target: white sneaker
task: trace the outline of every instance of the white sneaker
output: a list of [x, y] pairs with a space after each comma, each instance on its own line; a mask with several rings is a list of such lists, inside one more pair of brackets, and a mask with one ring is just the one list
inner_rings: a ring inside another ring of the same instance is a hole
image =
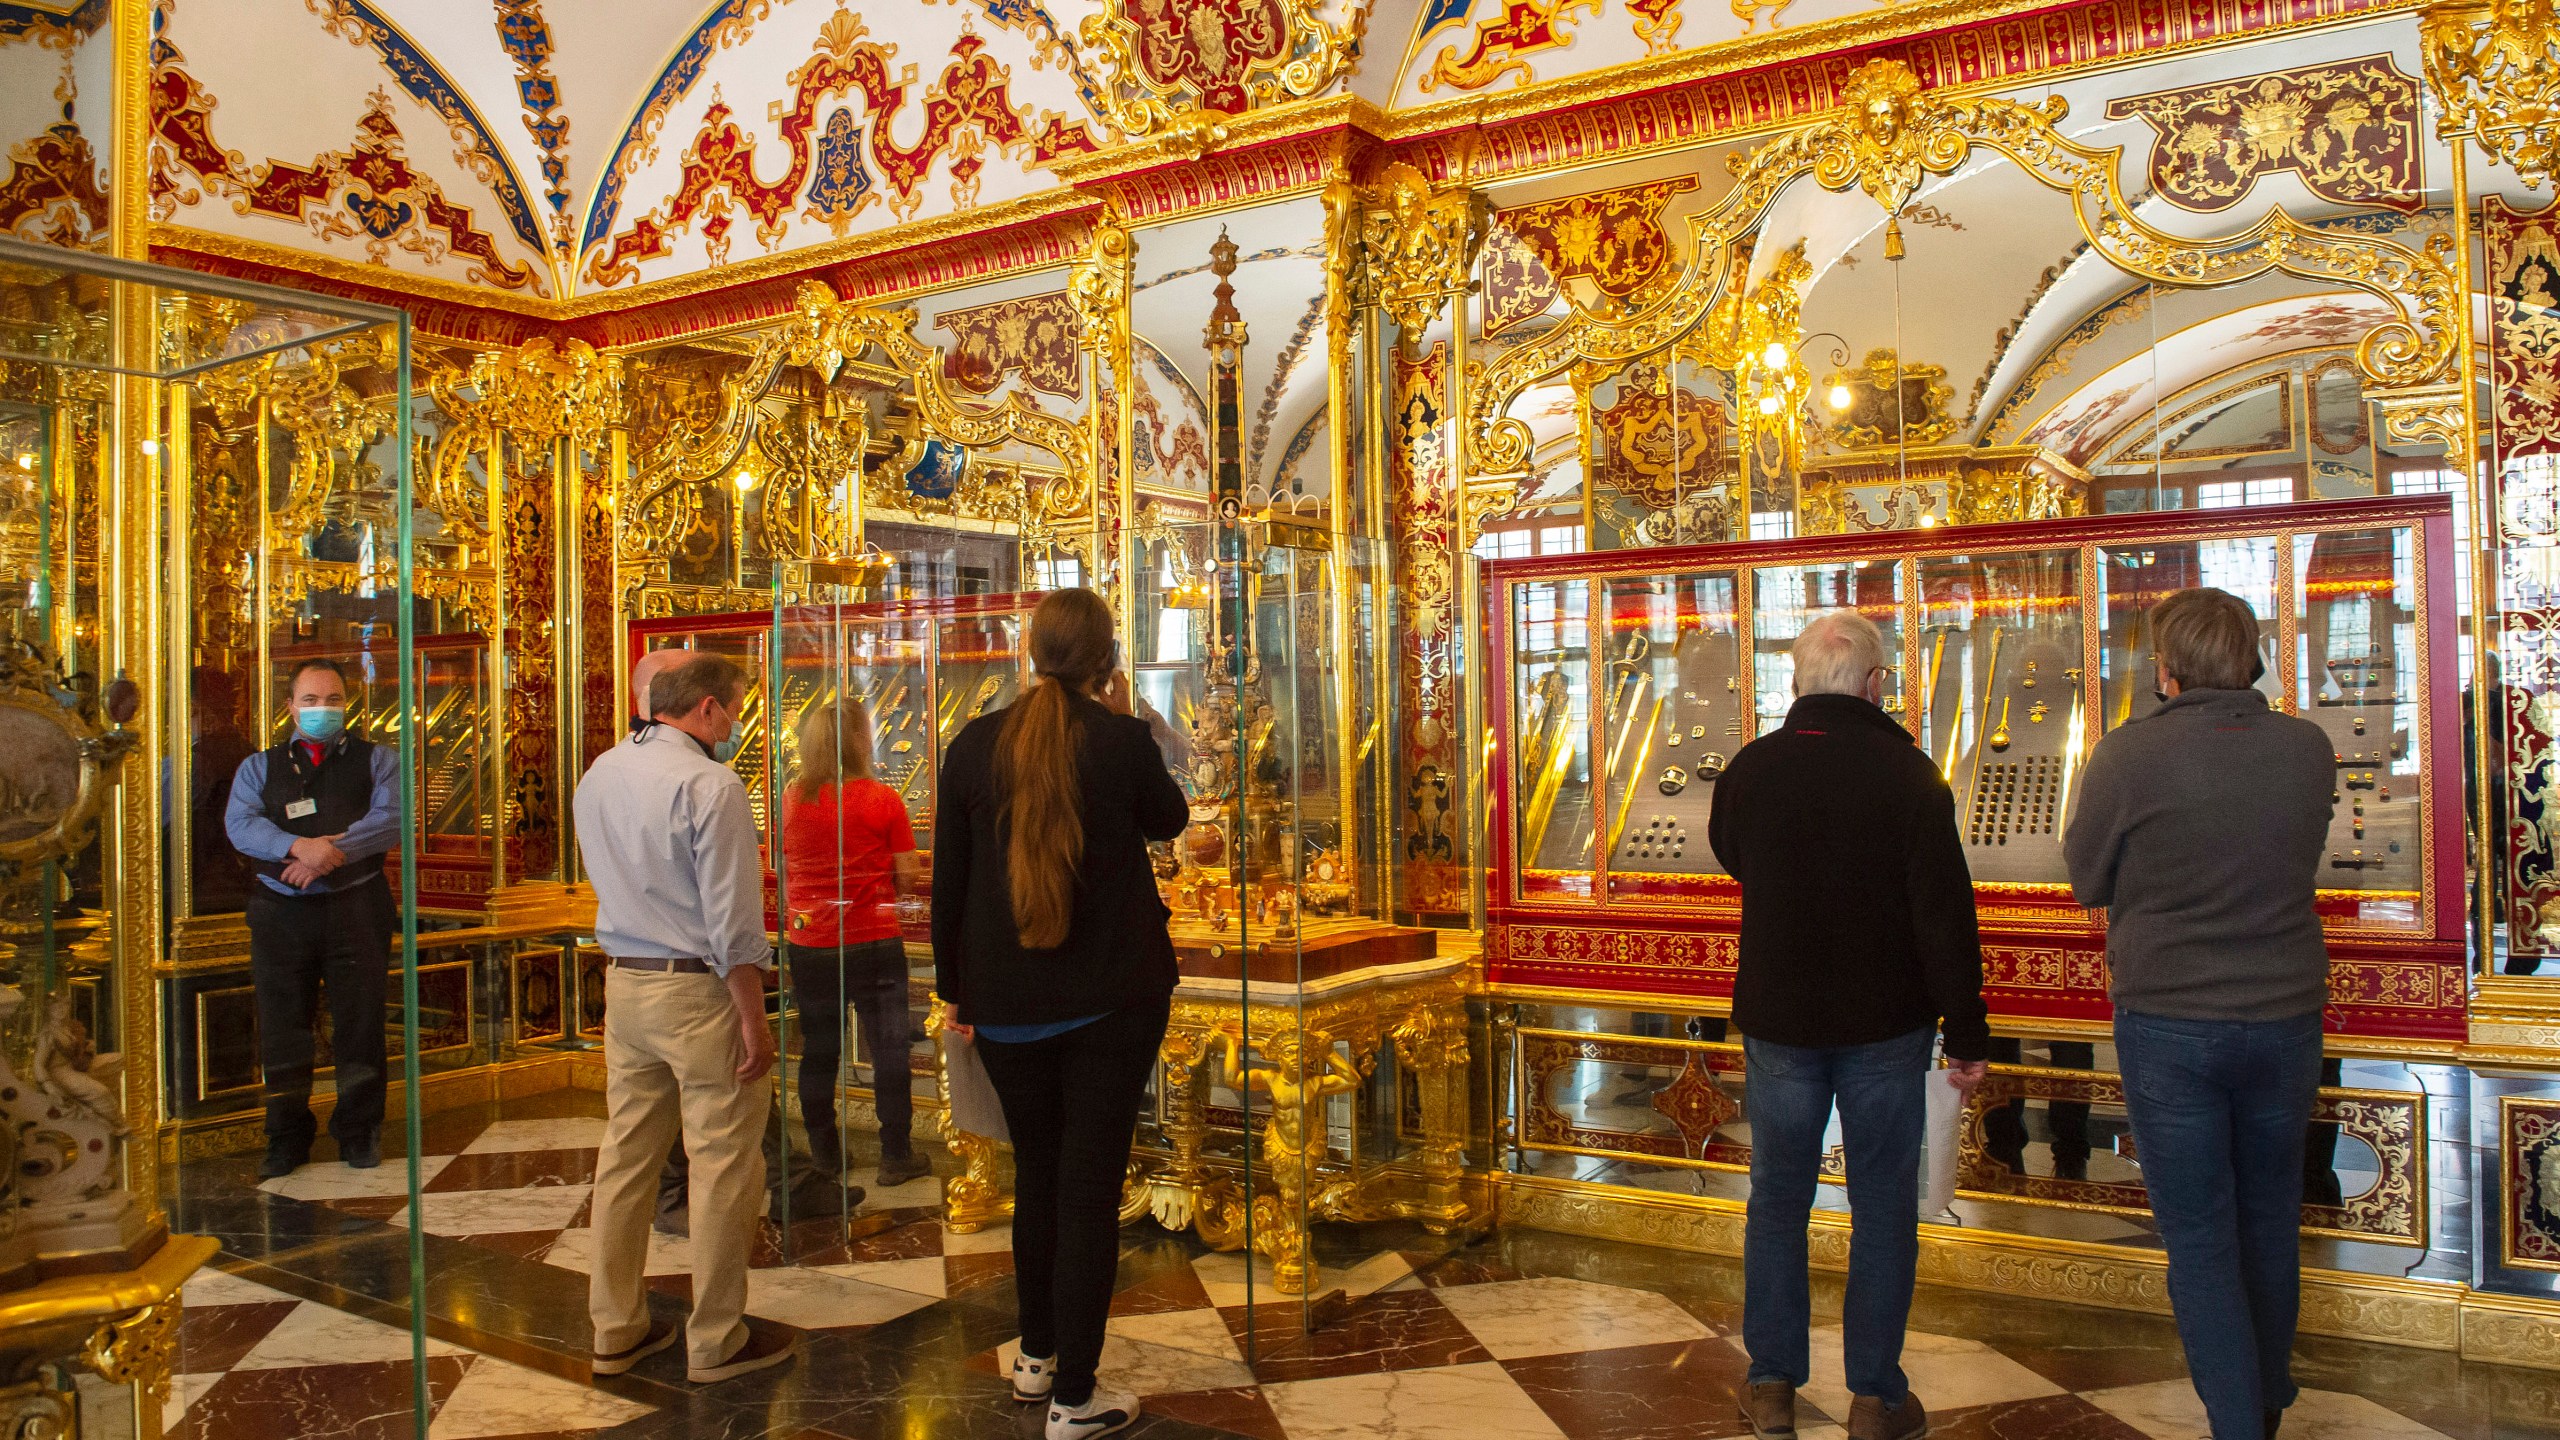
[[1053, 1389], [1055, 1357], [1037, 1358], [1018, 1354], [1012, 1364], [1011, 1376], [1014, 1400], [1023, 1403], [1032, 1403], [1047, 1399]]
[[1049, 1408], [1045, 1430], [1046, 1440], [1082, 1440], [1119, 1431], [1134, 1423], [1140, 1413], [1138, 1398], [1132, 1394], [1097, 1388], [1084, 1405], [1072, 1408], [1054, 1403]]

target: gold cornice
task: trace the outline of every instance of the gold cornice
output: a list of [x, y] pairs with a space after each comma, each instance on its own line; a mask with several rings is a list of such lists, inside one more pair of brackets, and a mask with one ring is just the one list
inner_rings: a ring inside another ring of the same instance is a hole
[[627, 288], [592, 291], [556, 303], [556, 318], [571, 319], [642, 308], [652, 304], [687, 298], [709, 290], [724, 289], [846, 265], [902, 250], [943, 244], [1099, 207], [1099, 198], [1061, 187], [970, 210], [686, 274], [646, 282]]
[[341, 259], [327, 254], [163, 222], [153, 222], [147, 232], [150, 247], [179, 250], [331, 280], [372, 290], [469, 308], [553, 321], [563, 318], [559, 302]]
[[1224, 119], [1225, 138], [1204, 152], [1185, 142], [1178, 131], [1054, 160], [1047, 168], [1063, 185], [1087, 187], [1170, 165], [1188, 163], [1212, 154], [1224, 154], [1340, 130], [1377, 136], [1387, 120], [1385, 113], [1360, 96], [1343, 94], [1275, 105]]

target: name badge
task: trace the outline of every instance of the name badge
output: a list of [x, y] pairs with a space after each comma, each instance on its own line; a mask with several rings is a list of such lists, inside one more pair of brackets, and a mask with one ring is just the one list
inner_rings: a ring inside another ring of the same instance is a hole
[[285, 807], [285, 816], [290, 819], [306, 818], [317, 813], [317, 800], [306, 798], [291, 802]]

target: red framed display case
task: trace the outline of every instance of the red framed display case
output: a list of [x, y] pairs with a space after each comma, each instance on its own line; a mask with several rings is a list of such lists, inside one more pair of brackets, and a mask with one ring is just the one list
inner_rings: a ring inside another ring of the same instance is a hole
[[2461, 1040], [2467, 1023], [2461, 750], [2450, 500], [2416, 496], [2249, 509], [2155, 513], [1494, 561], [1486, 569], [1493, 854], [1485, 954], [1492, 983], [1615, 997], [1729, 998], [1738, 949], [1739, 893], [1705, 843], [1714, 778], [1733, 749], [1782, 721], [1792, 694], [1788, 644], [1815, 614], [1852, 606], [1879, 623], [1894, 659], [1885, 701], [1948, 775], [1977, 889], [1987, 989], [1996, 1019], [2100, 1023], [2108, 1018], [2104, 916], [2072, 903], [2059, 849], [2083, 757], [2105, 732], [2156, 705], [2144, 612], [2170, 590], [2210, 583], [2244, 596], [2260, 614], [2272, 702], [2323, 725], [2335, 741], [2341, 779], [2320, 897], [2332, 961], [2330, 1029], [2374, 1041]]

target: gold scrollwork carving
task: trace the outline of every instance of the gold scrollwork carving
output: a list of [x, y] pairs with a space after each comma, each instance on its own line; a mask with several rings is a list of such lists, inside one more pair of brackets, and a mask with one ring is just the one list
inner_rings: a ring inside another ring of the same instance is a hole
[[2468, 134], [2499, 160], [2511, 166], [2528, 186], [2540, 188], [2560, 169], [2560, 13], [2549, 0], [2492, 0], [2491, 4], [2442, 6], [2426, 11], [2419, 25], [2428, 84], [2441, 103], [2439, 134], [2447, 139]]
[[2468, 448], [2464, 438], [2467, 427], [2459, 393], [2445, 386], [2375, 396], [2382, 414], [2385, 433], [2390, 440], [2401, 445], [2434, 444], [2442, 446], [2448, 455], [2459, 454]]
[[182, 1299], [174, 1293], [129, 1314], [101, 1322], [85, 1342], [79, 1355], [84, 1364], [102, 1378], [117, 1385], [142, 1381], [144, 1391], [143, 1403], [155, 1411], [167, 1398], [170, 1368], [177, 1336]]
[[2082, 234], [2101, 257], [2129, 273], [2163, 284], [2200, 287], [2239, 282], [2273, 270], [2353, 286], [2386, 300], [2396, 313], [2362, 338], [2356, 353], [2360, 368], [2380, 385], [2404, 389], [2443, 382], [2454, 367], [2458, 299], [2449, 238], [2436, 235], [2420, 251], [2383, 238], [2316, 230], [2277, 208], [2237, 234], [2210, 240], [2185, 240], [2142, 223], [2123, 198], [2117, 176], [2122, 151], [2081, 146], [2059, 132], [2068, 104], [2058, 96], [2033, 106], [1998, 97], [1949, 97], [1925, 90], [1900, 61], [1877, 60], [1855, 73], [1838, 111], [1731, 161], [1738, 182], [1718, 206], [1692, 220], [1697, 244], [1688, 269], [1658, 301], [1622, 321], [1579, 315], [1494, 359], [1468, 397], [1465, 434], [1482, 472], [1525, 469], [1534, 442], [1527, 423], [1505, 412], [1531, 385], [1581, 362], [1620, 364], [1672, 346], [1707, 318], [1731, 282], [1728, 254], [1759, 222], [1791, 181], [1808, 174], [1829, 190], [1861, 189], [1896, 217], [1927, 174], [1950, 174], [1976, 146], [1993, 149], [2072, 202]]
[[1359, 249], [1370, 297], [1400, 328], [1400, 343], [1408, 355], [1415, 353], [1426, 330], [1450, 297], [1463, 292], [1491, 216], [1487, 198], [1463, 185], [1437, 185], [1412, 165], [1399, 161], [1386, 167], [1372, 191], [1360, 220]]
[[1339, 25], [1326, 21], [1322, 0], [1125, 0], [1083, 20], [1078, 35], [1102, 73], [1099, 95], [1107, 120], [1129, 140], [1159, 138], [1175, 157], [1193, 158], [1226, 142], [1225, 120], [1256, 105], [1319, 95], [1346, 71], [1356, 55], [1369, 17], [1370, 0], [1352, 0]]

